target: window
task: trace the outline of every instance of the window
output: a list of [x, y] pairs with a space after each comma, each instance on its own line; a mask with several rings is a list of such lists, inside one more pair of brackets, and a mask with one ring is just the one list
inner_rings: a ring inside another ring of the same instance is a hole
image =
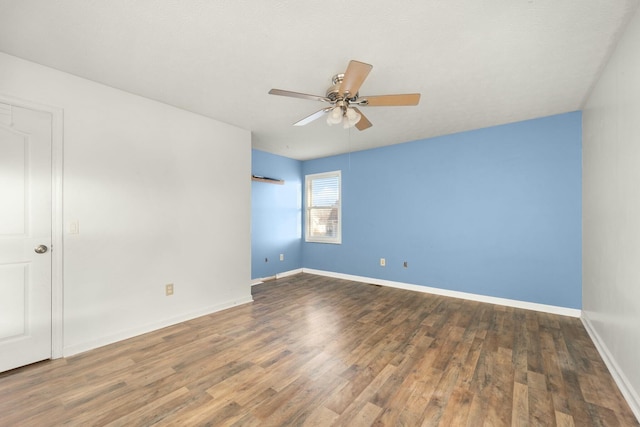
[[305, 220], [306, 238], [306, 242], [332, 243], [337, 244], [341, 243], [341, 171], [335, 171], [326, 173], [306, 175], [305, 179], [306, 195], [306, 216]]

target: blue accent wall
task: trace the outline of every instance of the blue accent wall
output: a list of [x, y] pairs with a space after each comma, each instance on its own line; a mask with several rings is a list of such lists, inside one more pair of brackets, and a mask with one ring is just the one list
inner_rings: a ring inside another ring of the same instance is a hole
[[[251, 275], [252, 279], [270, 277], [282, 272], [298, 269], [302, 267], [302, 253], [301, 249], [302, 235], [302, 177], [300, 161], [252, 149], [252, 175], [265, 176], [284, 180], [286, 184], [282, 185], [252, 181], [252, 262]], [[279, 260], [279, 254], [284, 254], [284, 261]]]
[[[341, 245], [310, 243], [302, 243], [302, 266], [309, 268], [376, 278], [471, 293], [571, 308], [581, 308], [581, 111], [342, 155], [302, 162], [302, 181], [305, 174], [342, 170], [342, 199], [343, 233]], [[379, 265], [379, 258], [386, 258], [386, 268]]]

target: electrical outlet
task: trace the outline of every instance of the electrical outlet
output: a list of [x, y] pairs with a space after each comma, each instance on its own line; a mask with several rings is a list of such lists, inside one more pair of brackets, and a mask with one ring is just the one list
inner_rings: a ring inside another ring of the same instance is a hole
[[380, 266], [384, 267], [386, 266], [386, 262], [385, 258], [380, 258]]
[[408, 268], [408, 262], [406, 261], [403, 262], [403, 267], [406, 268]]
[[165, 290], [166, 296], [170, 296], [174, 294], [174, 286], [171, 282], [171, 284], [166, 284], [165, 286]]
[[69, 234], [79, 234], [79, 221], [77, 220], [72, 220], [69, 224]]
[[280, 254], [280, 261], [284, 261], [284, 254]]

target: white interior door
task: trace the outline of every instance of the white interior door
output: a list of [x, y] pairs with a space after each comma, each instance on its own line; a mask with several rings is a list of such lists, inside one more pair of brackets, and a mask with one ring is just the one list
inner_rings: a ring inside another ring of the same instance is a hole
[[0, 372], [42, 360], [51, 358], [51, 293], [52, 187], [52, 117], [51, 113], [0, 104], [0, 190]]

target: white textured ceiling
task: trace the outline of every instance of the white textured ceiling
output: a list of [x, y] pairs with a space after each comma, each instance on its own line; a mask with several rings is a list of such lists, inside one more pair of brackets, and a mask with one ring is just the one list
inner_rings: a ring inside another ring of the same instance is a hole
[[[223, 121], [252, 131], [254, 148], [298, 159], [314, 158], [561, 113], [580, 109], [623, 28], [638, 5], [638, 0], [422, 0], [393, 2], [386, 0], [55, 0], [0, 0], [0, 51]], [[350, 58], [373, 64], [373, 69], [359, 92], [364, 95], [416, 92], [423, 94], [418, 107], [370, 107], [362, 109], [374, 126], [362, 132], [327, 126], [322, 119], [300, 128], [290, 124], [325, 106], [319, 102], [268, 95], [271, 88], [323, 95], [333, 75], [344, 71]]]

